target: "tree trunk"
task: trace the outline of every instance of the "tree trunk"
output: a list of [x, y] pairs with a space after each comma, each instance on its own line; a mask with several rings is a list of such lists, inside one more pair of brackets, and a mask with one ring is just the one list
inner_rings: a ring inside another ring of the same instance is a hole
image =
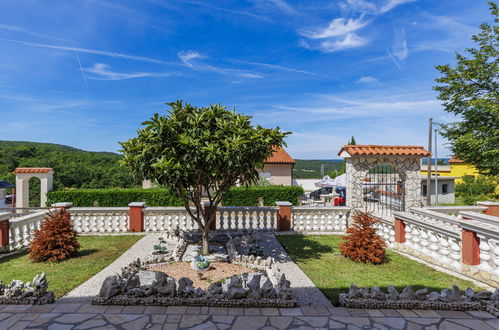
[[206, 225], [204, 229], [203, 235], [202, 239], [203, 247], [202, 251], [205, 256], [209, 254], [209, 230], [210, 230], [208, 225]]

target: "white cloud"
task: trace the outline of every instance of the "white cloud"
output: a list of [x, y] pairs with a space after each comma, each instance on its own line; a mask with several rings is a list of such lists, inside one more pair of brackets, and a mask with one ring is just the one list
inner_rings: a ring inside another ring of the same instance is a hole
[[370, 84], [377, 83], [378, 81], [378, 79], [374, 77], [370, 76], [361, 76], [356, 82], [356, 83], [363, 84]]
[[0, 24], [0, 30], [16, 32], [25, 34], [37, 37], [40, 37], [55, 40], [68, 41], [65, 39], [56, 37], [36, 32], [34, 32], [24, 27], [14, 25]]
[[416, 1], [418, 0], [387, 0], [379, 9], [379, 13], [385, 13], [391, 10], [400, 5]]
[[407, 40], [405, 30], [401, 30], [396, 34], [393, 46], [392, 47], [392, 54], [400, 60], [403, 61], [408, 57], [409, 53], [408, 47], [407, 44]]
[[342, 39], [337, 39], [333, 41], [324, 41], [320, 44], [323, 51], [328, 52], [333, 52], [342, 50], [352, 48], [360, 47], [366, 45], [369, 41], [369, 40], [354, 33], [349, 33]]
[[301, 33], [304, 36], [311, 39], [321, 39], [341, 36], [355, 31], [364, 27], [370, 22], [366, 21], [363, 21], [363, 16], [359, 17], [361, 18], [356, 19], [350, 18], [351, 19], [342, 18], [338, 18], [334, 19], [329, 23], [327, 27], [313, 31], [305, 31]]
[[245, 11], [234, 10], [220, 7], [217, 7], [210, 4], [196, 1], [184, 1], [187, 3], [219, 11], [226, 12], [233, 14], [241, 15], [251, 17], [257, 19], [266, 21], [270, 21], [271, 20], [267, 17], [260, 15], [255, 14]]
[[293, 15], [297, 14], [297, 11], [290, 5], [283, 0], [267, 0], [270, 2], [284, 13]]
[[408, 3], [418, 1], [416, 0], [379, 0], [370, 2], [365, 0], [348, 0], [340, 4], [340, 7], [345, 11], [355, 12], [359, 12], [372, 15], [378, 15], [383, 14], [395, 8], [400, 5]]
[[276, 70], [292, 72], [305, 74], [310, 75], [317, 75], [317, 73], [304, 70], [301, 70], [293, 68], [278, 65], [266, 63], [256, 62], [247, 61], [234, 59], [231, 59], [230, 61], [239, 63], [243, 63], [251, 65], [264, 67]]
[[84, 71], [90, 73], [94, 74], [94, 76], [88, 76], [88, 79], [101, 80], [122, 80], [135, 78], [152, 77], [164, 77], [171, 76], [171, 73], [163, 73], [147, 72], [125, 73], [114, 72], [110, 70], [110, 66], [102, 63], [96, 63], [90, 68], [85, 68]]

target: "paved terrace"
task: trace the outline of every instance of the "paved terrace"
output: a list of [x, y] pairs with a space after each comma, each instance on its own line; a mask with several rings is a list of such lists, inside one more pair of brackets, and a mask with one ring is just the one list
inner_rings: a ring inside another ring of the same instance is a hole
[[499, 329], [499, 320], [485, 312], [474, 312], [390, 309], [384, 310], [372, 309], [368, 310], [337, 307], [307, 306], [289, 309], [267, 308], [184, 307], [180, 306], [171, 307], [141, 306], [94, 306], [87, 303], [76, 302], [34, 306], [28, 305], [0, 305], [0, 329], [128, 329], [235, 329], [316, 329], [320, 328], [339, 329], [449, 329], [457, 330], [464, 329]]

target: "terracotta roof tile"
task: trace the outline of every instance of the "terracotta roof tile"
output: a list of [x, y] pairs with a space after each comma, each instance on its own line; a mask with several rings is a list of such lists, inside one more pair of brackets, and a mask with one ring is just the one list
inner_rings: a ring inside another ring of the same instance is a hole
[[16, 168], [12, 173], [16, 174], [29, 173], [47, 173], [53, 171], [53, 169], [51, 168]]
[[269, 164], [294, 164], [296, 163], [294, 159], [282, 148], [281, 147], [277, 148], [274, 147], [273, 150], [274, 150], [272, 155], [267, 158], [264, 162], [264, 163]]
[[456, 156], [452, 156], [448, 161], [448, 163], [464, 163], [464, 161], [457, 158], [454, 157]]
[[380, 155], [393, 156], [420, 156], [425, 157], [431, 154], [421, 146], [400, 146], [378, 145], [344, 145], [338, 154], [339, 155], [344, 151], [345, 151], [352, 156]]

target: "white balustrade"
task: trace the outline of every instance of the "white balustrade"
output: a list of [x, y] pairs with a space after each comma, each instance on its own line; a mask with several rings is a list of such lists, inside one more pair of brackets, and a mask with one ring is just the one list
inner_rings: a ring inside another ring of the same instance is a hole
[[380, 235], [384, 240], [388, 247], [392, 247], [393, 246], [395, 233], [394, 228], [393, 221], [392, 219], [382, 218], [378, 218], [378, 222], [375, 226], [378, 235]]
[[129, 208], [127, 207], [77, 207], [68, 209], [70, 213], [74, 228], [78, 233], [86, 234], [115, 233], [127, 232], [129, 228], [129, 214], [128, 216]]
[[9, 240], [10, 250], [13, 250], [28, 247], [33, 237], [34, 231], [39, 229], [42, 222], [48, 213], [47, 209], [43, 211], [39, 212], [16, 218], [12, 218], [9, 222], [9, 234], [10, 238]]
[[478, 220], [462, 220], [462, 228], [468, 231], [475, 232], [479, 238], [480, 260], [480, 264], [476, 266], [476, 267], [493, 275], [499, 280], [499, 225], [485, 222]]
[[429, 207], [425, 207], [422, 209], [432, 211], [451, 216], [461, 219], [461, 218], [459, 214], [460, 212], [465, 211], [476, 212], [481, 213], [487, 209], [487, 207], [481, 206], [433, 206]]
[[268, 230], [272, 231], [275, 230], [278, 207], [218, 207], [217, 228], [228, 230], [240, 230], [244, 229], [263, 230]]
[[430, 223], [434, 225], [442, 225], [447, 227], [451, 227], [456, 231], [460, 230], [460, 218], [445, 213], [434, 211], [430, 209], [426, 208], [411, 208], [409, 212], [418, 216], [418, 217], [426, 220]]
[[[144, 231], [149, 232], [155, 232], [172, 231], [178, 228], [182, 230], [191, 230], [199, 228], [197, 224], [192, 218], [184, 207], [148, 207], [144, 209]], [[194, 209], [191, 210], [194, 214]]]
[[346, 207], [323, 207], [319, 208], [315, 207], [293, 207], [292, 213], [293, 221], [293, 230], [300, 232], [339, 232], [344, 233], [348, 225], [348, 221], [350, 212], [350, 208]]

